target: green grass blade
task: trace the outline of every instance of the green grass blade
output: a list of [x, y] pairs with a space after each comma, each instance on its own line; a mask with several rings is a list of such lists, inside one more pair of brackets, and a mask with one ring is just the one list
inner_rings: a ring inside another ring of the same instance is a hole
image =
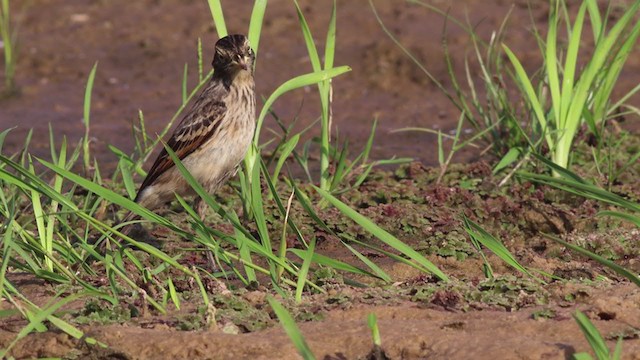
[[431, 273], [441, 280], [448, 281], [448, 277], [442, 272], [432, 263], [423, 256], [413, 249], [389, 233], [378, 226], [370, 220], [360, 214], [327, 192], [315, 186], [313, 187], [322, 197], [330, 202], [334, 206], [377, 238], [386, 244], [412, 259], [419, 265], [422, 270]]
[[[312, 258], [312, 262], [317, 264], [326, 266], [338, 271], [343, 271], [355, 274], [360, 275], [371, 277], [378, 277], [374, 274], [369, 272], [352, 265], [346, 263], [317, 253], [313, 253]], [[304, 260], [308, 254], [308, 252], [300, 249], [288, 249], [288, 252], [292, 253], [300, 258]]]
[[570, 122], [579, 122], [579, 119], [568, 119], [568, 113], [573, 95], [574, 83], [576, 68], [578, 65], [578, 51], [580, 47], [580, 42], [586, 7], [586, 2], [584, 2], [580, 8], [570, 36], [564, 68], [561, 105], [562, 104], [560, 117], [556, 119], [558, 125], [557, 128], [561, 131], [569, 126], [573, 126]]
[[438, 130], [437, 137], [438, 158], [438, 162], [440, 166], [444, 166], [445, 162], [444, 149], [442, 134], [441, 130]]
[[324, 70], [333, 68], [335, 51], [336, 39], [336, 25], [337, 11], [336, 0], [334, 0], [333, 3], [332, 12], [327, 32], [325, 47], [324, 64]]
[[511, 267], [532, 278], [533, 276], [525, 267], [521, 265], [502, 243], [497, 239], [486, 231], [478, 224], [469, 219], [463, 215], [463, 220], [467, 233], [477, 241], [486, 247]]
[[318, 73], [322, 68], [319, 56], [310, 29], [302, 11], [299, 6], [297, 0], [294, 0], [299, 21], [309, 56], [313, 71]]
[[279, 97], [285, 93], [295, 89], [314, 84], [327, 80], [345, 73], [351, 71], [351, 68], [347, 66], [341, 66], [330, 69], [301, 75], [287, 81], [277, 88], [266, 101], [261, 111], [257, 121], [256, 129], [253, 143], [258, 144], [260, 132], [264, 119], [269, 112], [272, 105]]
[[175, 287], [171, 278], [168, 278], [167, 281], [168, 291], [169, 295], [177, 310], [180, 310], [180, 300], [175, 288]]
[[560, 167], [538, 154], [533, 155], [540, 160], [546, 165], [558, 172], [561, 178], [557, 178], [548, 176], [523, 172], [518, 173], [518, 176], [527, 180], [550, 185], [581, 196], [601, 201], [624, 208], [633, 212], [640, 212], [640, 204], [626, 199], [618, 195], [600, 188], [587, 182], [572, 172]]
[[[31, 190], [31, 200], [38, 236], [40, 243], [41, 250], [43, 253], [43, 260], [47, 270], [52, 271], [54, 266], [49, 258], [52, 254], [50, 250], [51, 246], [51, 241], [47, 238], [47, 234], [45, 222], [45, 215], [40, 196], [40, 192], [35, 189]], [[35, 177], [35, 172], [32, 161], [29, 155], [29, 170]]]
[[553, 144], [547, 130], [547, 123], [542, 106], [536, 94], [532, 84], [521, 63], [512, 51], [505, 45], [502, 46], [516, 72], [516, 76], [526, 96], [526, 99], [534, 113], [534, 114], [540, 125], [542, 133], [546, 134], [548, 146], [553, 147]]
[[13, 244], [13, 228], [12, 226], [15, 220], [12, 218], [8, 222], [3, 239], [2, 263], [0, 265], [0, 297], [4, 293], [4, 289], [5, 285], [7, 268], [8, 268], [11, 257]]
[[249, 282], [256, 282], [257, 280], [256, 272], [252, 266], [250, 266], [254, 264], [251, 254], [251, 249], [248, 243], [250, 240], [239, 230], [234, 228], [234, 232], [238, 246], [238, 249], [240, 257], [243, 261], [246, 277]]
[[377, 318], [375, 314], [371, 312], [368, 316], [368, 325], [372, 333], [372, 335], [373, 341], [375, 346], [381, 346], [381, 340], [380, 333], [377, 322]]
[[381, 268], [374, 263], [361, 253], [347, 243], [343, 241], [342, 244], [346, 247], [373, 271], [376, 275], [378, 277], [387, 283], [391, 283], [392, 281], [391, 277]]
[[88, 171], [90, 167], [90, 158], [89, 137], [90, 121], [91, 103], [92, 91], [94, 83], [98, 62], [96, 62], [90, 71], [85, 90], [84, 100], [83, 115], [83, 122], [85, 129], [85, 134], [83, 138], [83, 163], [86, 171]]
[[[268, 174], [268, 170], [266, 165], [263, 160], [261, 162], [262, 169], [268, 187], [281, 215], [286, 217], [288, 210], [284, 206], [275, 187], [275, 184], [272, 180]], [[308, 246], [301, 232], [296, 224], [292, 218], [288, 217], [287, 220], [287, 224], [295, 234], [300, 242], [306, 246]]]
[[[203, 60], [202, 43], [202, 39], [198, 36], [197, 48], [198, 70], [198, 81], [201, 82], [203, 81]], [[143, 119], [141, 113], [140, 116], [141, 120]], [[141, 121], [141, 124], [144, 125], [144, 121]], [[146, 136], [146, 134], [143, 129], [143, 132]], [[145, 143], [146, 145], [146, 140]]]
[[[334, 188], [338, 183], [331, 180], [331, 175], [329, 171], [330, 163], [329, 152], [330, 154], [331, 122], [331, 118], [332, 88], [331, 79], [318, 83], [322, 107], [321, 136], [320, 170], [321, 174], [320, 180], [321, 188], [325, 189]], [[335, 49], [336, 27], [336, 0], [333, 3], [332, 13], [327, 33], [324, 58], [324, 70], [333, 69]]]
[[[57, 163], [57, 154], [56, 150], [54, 137], [53, 130], [51, 123], [48, 124], [49, 132], [49, 144], [51, 155], [51, 157], [52, 161]], [[3, 139], [1, 140], [4, 140], [4, 136]], [[0, 148], [1, 150], [1, 145]]]
[[522, 153], [522, 149], [517, 147], [512, 147], [507, 152], [494, 167], [492, 171], [494, 175], [496, 174], [516, 161], [520, 157]]
[[602, 18], [598, 7], [597, 0], [585, 0], [587, 7], [591, 24], [593, 34], [594, 44], [598, 42], [600, 38], [602, 33], [605, 29], [603, 26]]
[[[613, 89], [616, 84], [620, 74], [640, 35], [640, 22], [637, 22], [624, 42], [615, 55], [614, 59], [610, 62], [608, 71], [605, 72], [605, 76], [599, 88], [593, 101], [593, 110], [595, 121], [598, 122], [603, 121], [608, 111], [616, 111], [619, 104], [609, 105]], [[635, 90], [631, 90], [629, 93], [633, 94]]]
[[269, 296], [268, 301], [275, 313], [287, 334], [303, 359], [308, 360], [314, 360], [315, 357], [292, 317], [286, 309], [276, 300], [270, 297]]
[[615, 347], [613, 355], [611, 357], [612, 360], [621, 360], [622, 358], [622, 351], [623, 339], [621, 335], [618, 340]]
[[223, 12], [221, 4], [219, 0], [208, 0], [208, 3], [212, 16], [218, 37], [218, 38], [222, 38], [228, 35]]
[[554, 117], [558, 122], [561, 118], [561, 104], [562, 106], [560, 91], [560, 82], [558, 73], [557, 56], [557, 50], [556, 46], [557, 38], [557, 27], [558, 23], [557, 14], [557, 3], [554, 10], [552, 6], [549, 22], [549, 27], [546, 44], [545, 63], [545, 67], [547, 74], [553, 107]]
[[368, 163], [370, 152], [372, 148], [377, 126], [378, 121], [377, 116], [374, 120], [369, 137], [368, 138], [365, 146], [362, 153], [362, 164], [364, 164]]
[[567, 242], [562, 240], [555, 236], [548, 234], [542, 234], [546, 237], [570, 249], [596, 261], [601, 264], [609, 268], [620, 275], [626, 278], [640, 287], [640, 277], [633, 272], [611, 261], [604, 258], [581, 247]]
[[601, 211], [596, 215], [601, 216], [607, 216], [616, 217], [626, 221], [628, 221], [634, 224], [638, 227], [640, 228], [640, 217], [625, 213], [614, 211]]
[[13, 128], [8, 128], [0, 132], [0, 153], [2, 153], [2, 151], [5, 139], [7, 135], [11, 130], [15, 129], [15, 127], [11, 127]]
[[282, 147], [279, 157], [271, 177], [275, 181], [277, 181], [280, 172], [285, 163], [297, 145], [300, 138], [300, 134], [296, 134], [290, 138]]
[[604, 339], [600, 333], [586, 315], [579, 311], [575, 311], [574, 318], [578, 324], [585, 337], [595, 353], [598, 360], [609, 360], [610, 358], [609, 350]]
[[252, 48], [257, 58], [259, 47], [260, 37], [261, 31], [263, 24], [263, 20], [265, 12], [266, 12], [267, 0], [255, 0], [251, 16], [249, 27], [248, 38]]
[[181, 98], [182, 104], [186, 104], [188, 95], [187, 93], [188, 81], [188, 63], [185, 63], [183, 71], [183, 74], [181, 86], [181, 93], [182, 97]]
[[316, 239], [317, 238], [313, 237], [310, 242], [306, 253], [303, 258], [303, 263], [298, 273], [298, 277], [296, 289], [295, 296], [296, 303], [300, 304], [302, 300], [302, 294], [309, 270], [313, 257], [315, 251]]

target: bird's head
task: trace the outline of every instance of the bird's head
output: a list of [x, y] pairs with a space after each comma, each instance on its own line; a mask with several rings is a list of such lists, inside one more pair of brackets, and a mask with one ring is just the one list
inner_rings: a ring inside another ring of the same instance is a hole
[[252, 72], [255, 55], [251, 48], [247, 37], [243, 35], [237, 34], [235, 35], [229, 35], [219, 39], [215, 46], [215, 53], [212, 64], [215, 72], [234, 73], [241, 71], [247, 71]]

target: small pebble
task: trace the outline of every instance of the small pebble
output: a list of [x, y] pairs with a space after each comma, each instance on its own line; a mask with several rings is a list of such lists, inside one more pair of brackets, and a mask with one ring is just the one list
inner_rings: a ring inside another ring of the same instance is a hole
[[89, 15], [80, 13], [76, 14], [72, 14], [70, 17], [70, 21], [73, 23], [78, 23], [76, 24], [84, 23], [88, 22], [90, 19]]
[[225, 324], [222, 329], [222, 332], [226, 334], [231, 334], [236, 335], [240, 333], [240, 328], [233, 323], [231, 322], [229, 322]]

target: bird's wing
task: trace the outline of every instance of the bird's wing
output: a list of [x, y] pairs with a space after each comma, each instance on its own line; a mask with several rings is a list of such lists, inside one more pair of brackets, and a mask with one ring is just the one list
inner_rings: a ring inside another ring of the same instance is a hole
[[[216, 133], [219, 129], [226, 112], [226, 106], [224, 102], [220, 101], [214, 101], [207, 104], [199, 109], [195, 109], [180, 123], [167, 143], [168, 146], [173, 150], [180, 160], [182, 160], [201, 146]], [[138, 192], [137, 199], [145, 188], [153, 183], [157, 178], [174, 165], [165, 148], [163, 148], [149, 171]]]

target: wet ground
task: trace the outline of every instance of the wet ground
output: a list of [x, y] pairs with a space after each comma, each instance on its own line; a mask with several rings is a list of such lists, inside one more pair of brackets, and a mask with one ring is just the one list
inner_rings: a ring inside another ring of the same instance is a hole
[[[323, 320], [301, 323], [301, 328], [318, 357], [341, 359], [363, 358], [373, 347], [365, 316], [373, 311], [378, 315], [384, 349], [391, 358], [567, 358], [575, 351], [586, 351], [587, 345], [571, 315], [577, 308], [586, 312], [612, 345], [618, 334], [625, 336], [624, 355], [639, 359], [640, 290], [600, 267], [568, 253], [534, 235], [534, 230], [544, 229], [576, 239], [590, 238], [606, 250], [610, 239], [624, 238], [637, 245], [637, 230], [607, 223], [590, 228], [596, 205], [589, 203], [572, 213], [575, 203], [541, 201], [520, 188], [505, 196], [490, 179], [488, 187], [468, 188], [470, 179], [489, 179], [487, 164], [479, 163], [453, 174], [442, 186], [433, 185], [434, 175], [417, 163], [413, 165], [414, 175], [384, 173], [364, 184], [363, 189], [345, 200], [426, 254], [449, 275], [460, 279], [460, 283], [433, 292], [428, 278], [383, 258], [372, 258], [399, 281], [395, 286], [366, 293], [338, 283], [332, 296], [307, 298], [308, 318]], [[34, 129], [31, 151], [42, 156], [48, 156], [48, 127], [74, 141], [85, 132], [81, 122], [85, 81], [95, 61], [99, 62], [94, 90], [91, 119], [92, 150], [103, 166], [114, 165], [117, 158], [106, 149], [109, 143], [128, 152], [134, 147], [129, 128], [141, 109], [150, 132], [160, 131], [181, 103], [181, 78], [185, 61], [189, 66], [191, 87], [196, 83], [196, 38], [202, 37], [205, 65], [209, 62], [216, 36], [205, 0], [147, 0], [143, 1], [39, 0], [35, 2], [13, 2], [15, 13], [22, 13], [18, 36], [20, 49], [17, 79], [21, 95], [0, 100], [0, 127], [16, 127], [4, 145], [8, 153], [21, 148], [28, 129]], [[353, 71], [334, 80], [334, 130], [357, 150], [363, 146], [375, 118], [380, 122], [371, 158], [410, 157], [430, 166], [437, 163], [435, 136], [422, 133], [391, 134], [390, 130], [407, 127], [453, 130], [459, 114], [446, 98], [382, 31], [366, 0], [339, 1], [336, 65], [350, 65]], [[106, 326], [90, 325], [86, 331], [112, 347], [107, 350], [89, 349], [59, 333], [33, 334], [15, 348], [15, 357], [72, 356], [102, 358], [193, 358], [296, 358], [294, 349], [267, 310], [261, 290], [251, 296], [241, 291], [232, 294], [262, 312], [266, 326], [254, 328], [230, 315], [219, 319], [220, 327], [232, 322], [247, 334], [229, 336], [219, 329], [178, 331], [187, 327], [179, 317], [137, 319]], [[256, 74], [257, 92], [266, 97], [285, 80], [311, 70], [293, 4], [287, 0], [270, 0], [265, 20]], [[531, 70], [539, 66], [539, 56], [531, 30], [531, 19], [544, 26], [548, 9], [547, 1], [532, 1], [530, 16], [526, 1], [434, 0], [429, 2], [472, 24], [485, 40], [511, 10], [511, 19], [505, 40]], [[421, 6], [400, 1], [373, 1], [385, 23], [444, 85], [450, 89], [441, 41], [444, 19]], [[524, 264], [564, 275], [572, 281], [539, 288], [525, 282], [494, 258], [492, 262], [504, 283], [483, 286], [482, 263], [465, 238], [456, 216], [465, 209], [501, 236]], [[303, 128], [319, 117], [316, 89], [310, 88], [284, 96], [273, 108], [287, 124], [299, 117], [297, 129]], [[318, 43], [321, 47], [331, 8], [331, 1], [300, 1]], [[464, 56], [471, 53], [469, 37], [461, 28], [448, 24], [447, 37], [458, 76], [464, 77]], [[252, 2], [225, 1], [225, 14], [230, 32], [246, 32]], [[616, 95], [635, 86], [640, 79], [640, 57], [632, 55], [623, 73]], [[638, 248], [613, 246], [615, 257], [638, 272]], [[343, 248], [330, 239], [319, 245], [319, 252], [353, 262]], [[496, 299], [479, 299], [473, 294], [484, 286], [507, 289], [510, 295]], [[35, 298], [51, 296], [51, 289], [25, 280]], [[20, 327], [4, 324], [0, 344], [6, 344]], [[480, 159], [477, 150], [462, 151], [457, 159], [472, 162]], [[329, 217], [342, 232], [353, 228]], [[636, 118], [623, 126], [638, 129]], [[379, 194], [395, 194], [382, 202]], [[225, 299], [216, 306], [227, 308]], [[271, 118], [266, 126], [276, 128]]]
[[[181, 79], [185, 62], [191, 70], [190, 87], [194, 86], [197, 78], [196, 38], [202, 37], [205, 67], [209, 64], [216, 36], [206, 1], [87, 1], [42, 0], [37, 2], [20, 2], [14, 13], [21, 13], [18, 43], [20, 51], [16, 79], [23, 95], [1, 101], [0, 122], [3, 128], [16, 127], [6, 144], [9, 151], [21, 147], [27, 131], [34, 128], [33, 152], [47, 155], [49, 123], [59, 139], [62, 134], [75, 141], [85, 132], [81, 122], [84, 88], [89, 71], [97, 60], [99, 64], [94, 90], [91, 120], [94, 153], [103, 165], [114, 164], [116, 158], [105, 146], [111, 144], [128, 152], [132, 151], [131, 125], [137, 118], [139, 109], [144, 112], [148, 130], [153, 134], [163, 128], [181, 103]], [[347, 139], [356, 151], [365, 143], [374, 119], [379, 119], [379, 129], [372, 154], [374, 158], [411, 157], [429, 164], [437, 162], [434, 135], [422, 133], [388, 133], [395, 128], [420, 127], [453, 131], [459, 113], [423, 72], [407, 58], [380, 28], [367, 1], [357, 0], [339, 3], [336, 65], [351, 65], [353, 71], [334, 81], [334, 131], [343, 139]], [[291, 77], [312, 71], [293, 5], [289, 0], [269, 1], [261, 43], [256, 75], [257, 93], [266, 97], [279, 85]], [[548, 8], [545, 1], [532, 1], [531, 16], [526, 1], [430, 1], [464, 22], [466, 17], [482, 38], [488, 40], [511, 10], [509, 26], [505, 40], [531, 70], [539, 66], [539, 57], [531, 31], [531, 18], [544, 25]], [[398, 1], [375, 1], [376, 7], [386, 25], [438, 80], [450, 88], [441, 40], [444, 29], [444, 18], [422, 6]], [[300, 130], [319, 117], [317, 94], [311, 88], [289, 94], [276, 103], [274, 110], [287, 124], [297, 117]], [[449, 22], [446, 35], [458, 76], [464, 81], [464, 57], [473, 55], [468, 33]], [[301, 1], [302, 5], [320, 49], [323, 45], [331, 1]], [[251, 6], [251, 1], [224, 3], [229, 32], [246, 32]], [[618, 92], [635, 87], [640, 61], [637, 56], [631, 56], [620, 81]], [[459, 159], [474, 160], [477, 154], [462, 151]], [[270, 119], [266, 125], [277, 128]], [[264, 141], [272, 135], [265, 131]], [[472, 72], [479, 71], [472, 63]]]

